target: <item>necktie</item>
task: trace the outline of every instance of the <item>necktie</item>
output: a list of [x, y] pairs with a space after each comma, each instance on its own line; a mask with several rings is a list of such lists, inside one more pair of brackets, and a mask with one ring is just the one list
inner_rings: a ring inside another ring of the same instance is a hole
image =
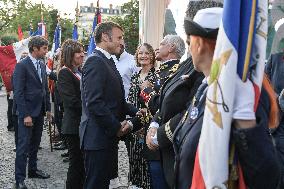
[[36, 63], [36, 67], [38, 75], [41, 81], [42, 81], [41, 72], [40, 62], [39, 59]]

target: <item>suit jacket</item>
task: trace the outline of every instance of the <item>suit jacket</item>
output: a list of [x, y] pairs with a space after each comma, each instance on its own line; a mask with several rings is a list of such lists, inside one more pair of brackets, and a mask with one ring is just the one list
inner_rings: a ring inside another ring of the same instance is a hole
[[157, 72], [158, 78], [156, 82], [154, 83], [154, 87], [149, 87], [145, 88], [142, 92], [146, 97], [147, 95], [146, 105], [149, 109], [152, 115], [155, 115], [158, 110], [160, 103], [160, 95], [161, 89], [165, 82], [175, 74], [178, 69], [179, 65], [179, 60], [172, 60], [162, 64]]
[[[182, 112], [187, 109], [187, 105], [192, 99], [195, 93], [203, 78], [203, 74], [196, 71], [194, 69], [191, 58], [188, 58], [187, 60], [181, 63], [177, 71], [167, 80], [165, 82], [161, 89], [159, 97], [159, 109], [152, 120], [160, 124], [160, 126], [157, 131], [157, 137], [160, 151], [162, 155], [161, 159], [162, 159], [164, 174], [170, 189], [173, 184], [174, 178], [174, 151], [172, 144], [172, 137], [173, 133], [181, 118]], [[183, 74], [190, 76], [186, 79], [182, 79]]]
[[61, 69], [58, 75], [58, 80], [57, 85], [59, 93], [60, 96], [63, 102], [64, 112], [63, 116], [62, 129], [62, 133], [65, 134], [79, 134], [79, 127], [81, 119], [82, 109], [81, 95], [80, 86], [80, 82], [79, 78], [76, 77], [72, 71], [67, 68], [62, 68], [64, 69]]
[[16, 101], [17, 113], [20, 118], [24, 118], [28, 116], [35, 117], [42, 115], [47, 111], [50, 111], [51, 106], [50, 105], [50, 99], [49, 92], [47, 84], [47, 76], [45, 67], [42, 63], [40, 64], [42, 79], [41, 81], [31, 59], [28, 56], [16, 64], [15, 70], [13, 74], [13, 78], [14, 96]]
[[[235, 142], [236, 152], [240, 162], [247, 187], [251, 189], [257, 189], [276, 188], [280, 174], [277, 164], [276, 154], [267, 130], [269, 108], [266, 106], [269, 105], [269, 100], [267, 95], [263, 89], [262, 94], [256, 115], [257, 119], [257, 126], [250, 129], [236, 129], [232, 127], [232, 131], [231, 139]], [[205, 93], [203, 97], [196, 106], [198, 109], [198, 115], [196, 119], [194, 119], [189, 116], [191, 111], [191, 106], [189, 107], [187, 112], [180, 123], [175, 132], [173, 142], [176, 156], [175, 167], [175, 176], [176, 180], [175, 185], [175, 189], [188, 189], [191, 185], [195, 159], [197, 148], [202, 127], [206, 97]]]
[[113, 62], [106, 58], [104, 54], [97, 50], [95, 50], [93, 55], [88, 58], [82, 70], [82, 86], [81, 90], [82, 96], [82, 115], [79, 133], [81, 146], [85, 150], [95, 150], [104, 149], [110, 147], [116, 147], [118, 139], [116, 135], [121, 126], [120, 122], [126, 119], [126, 115], [135, 116], [137, 109], [133, 106], [126, 103], [124, 96], [124, 90], [121, 77]]

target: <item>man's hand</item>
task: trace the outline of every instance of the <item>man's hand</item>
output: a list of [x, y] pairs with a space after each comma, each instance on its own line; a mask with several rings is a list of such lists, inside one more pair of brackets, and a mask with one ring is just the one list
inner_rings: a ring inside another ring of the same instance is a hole
[[30, 116], [28, 116], [24, 118], [24, 125], [28, 127], [32, 127], [33, 126], [32, 117]]
[[122, 131], [124, 134], [123, 135], [127, 134], [128, 133], [132, 130], [132, 127], [127, 121], [122, 130]]
[[118, 132], [117, 133], [117, 137], [120, 137], [124, 135], [123, 129], [127, 123], [127, 122], [125, 119], [122, 123], [121, 121], [121, 126]]
[[141, 117], [146, 115], [147, 111], [147, 109], [145, 108], [141, 108], [143, 109], [139, 109], [139, 110], [136, 114], [136, 116]]
[[47, 111], [46, 114], [48, 121], [52, 121], [52, 115], [50, 111]]
[[140, 85], [140, 89], [142, 90], [148, 87], [153, 87], [153, 85], [147, 80], [145, 81]]
[[146, 139], [146, 143], [149, 149], [152, 150], [157, 150], [159, 146], [153, 142], [153, 138], [155, 135], [157, 131], [157, 128], [150, 128], [147, 134]]

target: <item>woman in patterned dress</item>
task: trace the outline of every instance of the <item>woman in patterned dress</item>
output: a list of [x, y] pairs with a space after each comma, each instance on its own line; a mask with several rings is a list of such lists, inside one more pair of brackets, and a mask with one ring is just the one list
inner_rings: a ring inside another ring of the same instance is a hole
[[[144, 155], [146, 148], [144, 140], [145, 132], [145, 127], [148, 127], [152, 117], [149, 111], [145, 111], [147, 112], [145, 116], [141, 117], [141, 122], [143, 123], [144, 127], [140, 130], [135, 133], [131, 134], [130, 138], [129, 159], [130, 169], [129, 176], [129, 180], [131, 184], [144, 189], [151, 189], [150, 175], [149, 174], [147, 161]], [[144, 43], [139, 45], [136, 51], [135, 57], [137, 65], [142, 68], [138, 73], [134, 73], [131, 79], [131, 85], [129, 94], [128, 101], [135, 106], [140, 109], [146, 108], [144, 101], [140, 98], [141, 84], [145, 81], [149, 81], [152, 85], [157, 79], [156, 75], [154, 65], [155, 67], [155, 54], [152, 46], [148, 43]]]

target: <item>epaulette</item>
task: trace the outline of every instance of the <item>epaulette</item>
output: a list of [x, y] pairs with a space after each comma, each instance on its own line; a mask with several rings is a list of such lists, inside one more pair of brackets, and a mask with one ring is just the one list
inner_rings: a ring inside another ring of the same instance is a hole
[[175, 73], [178, 69], [179, 68], [179, 64], [174, 64], [170, 70], [171, 73]]

